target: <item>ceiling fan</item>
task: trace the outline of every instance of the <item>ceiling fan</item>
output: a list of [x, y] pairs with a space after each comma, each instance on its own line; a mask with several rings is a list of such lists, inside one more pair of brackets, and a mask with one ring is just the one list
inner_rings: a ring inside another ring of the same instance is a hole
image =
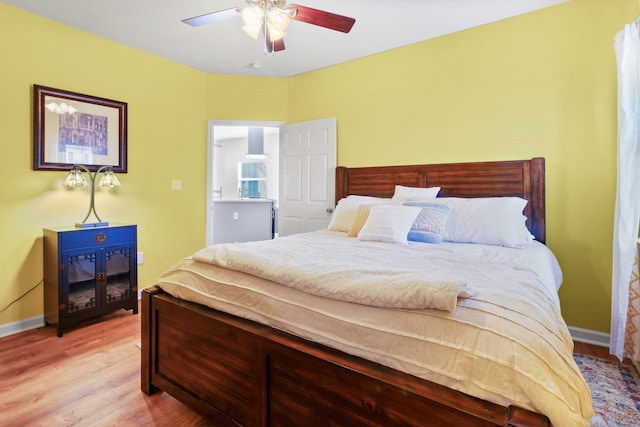
[[248, 7], [240, 8], [230, 8], [182, 20], [186, 24], [193, 26], [198, 26], [231, 18], [241, 14], [244, 23], [243, 30], [256, 40], [262, 32], [266, 46], [266, 52], [270, 53], [285, 50], [284, 39], [285, 31], [291, 19], [342, 32], [347, 34], [355, 24], [355, 19], [325, 11], [294, 4], [286, 5], [286, 0], [246, 0]]

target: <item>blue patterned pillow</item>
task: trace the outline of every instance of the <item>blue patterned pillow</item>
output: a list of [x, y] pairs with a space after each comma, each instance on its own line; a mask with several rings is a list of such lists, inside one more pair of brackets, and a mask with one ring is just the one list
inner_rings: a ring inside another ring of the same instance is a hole
[[414, 241], [428, 243], [441, 243], [442, 241], [448, 216], [451, 208], [443, 204], [426, 202], [406, 202], [405, 205], [412, 206], [421, 207], [422, 209], [415, 221], [407, 237], [407, 241]]

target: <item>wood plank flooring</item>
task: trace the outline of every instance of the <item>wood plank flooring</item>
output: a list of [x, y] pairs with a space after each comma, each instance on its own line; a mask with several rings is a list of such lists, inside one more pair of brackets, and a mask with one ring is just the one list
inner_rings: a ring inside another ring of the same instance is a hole
[[[620, 360], [616, 356], [609, 354], [609, 348], [585, 343], [578, 342], [574, 342], [574, 351], [578, 353], [585, 354], [604, 359], [620, 362]], [[625, 358], [623, 363], [632, 365], [631, 360]]]
[[210, 425], [200, 416], [167, 394], [160, 392], [149, 397], [140, 391], [140, 351], [135, 345], [140, 342], [140, 316], [128, 311], [118, 311], [101, 319], [83, 323], [75, 329], [65, 332], [62, 338], [57, 337], [54, 328], [43, 327], [0, 339], [0, 426], [173, 426], [205, 426]]
[[[193, 411], [163, 392], [148, 396], [140, 392], [140, 352], [135, 345], [140, 342], [140, 316], [127, 311], [118, 311], [97, 320], [86, 322], [71, 330], [65, 331], [62, 339], [56, 336], [55, 329], [43, 327], [0, 339], [0, 426], [54, 426], [208, 426], [207, 421]], [[608, 359], [608, 349], [576, 342], [576, 351]]]

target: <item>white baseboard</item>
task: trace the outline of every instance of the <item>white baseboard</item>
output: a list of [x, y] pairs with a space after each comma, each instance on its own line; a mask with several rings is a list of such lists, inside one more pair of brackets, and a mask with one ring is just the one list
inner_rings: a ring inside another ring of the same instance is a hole
[[571, 335], [574, 341], [582, 342], [586, 343], [605, 347], [609, 347], [610, 341], [610, 334], [606, 333], [599, 332], [576, 327], [568, 327]]
[[[33, 329], [44, 326], [44, 315], [38, 316], [7, 324], [0, 325], [0, 338]], [[138, 300], [142, 299], [141, 298], [141, 290], [138, 291]]]
[[44, 315], [38, 316], [7, 324], [0, 325], [0, 338], [3, 337], [44, 326]]
[[[605, 347], [609, 347], [610, 338], [610, 334], [585, 329], [576, 327], [569, 327], [569, 329], [571, 336], [574, 341], [582, 342]], [[0, 338], [39, 327], [44, 326], [44, 315], [34, 317], [3, 325], [0, 325]], [[141, 291], [137, 291], [139, 300], [141, 296]]]

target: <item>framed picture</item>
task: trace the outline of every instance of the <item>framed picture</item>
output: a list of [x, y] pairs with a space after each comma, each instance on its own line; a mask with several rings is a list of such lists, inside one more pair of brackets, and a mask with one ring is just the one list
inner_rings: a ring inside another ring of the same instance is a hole
[[111, 166], [114, 172], [127, 172], [127, 104], [123, 102], [85, 95], [38, 85], [34, 85], [33, 124], [33, 170], [68, 170], [77, 164], [82, 164], [90, 170], [95, 171], [102, 166]]

